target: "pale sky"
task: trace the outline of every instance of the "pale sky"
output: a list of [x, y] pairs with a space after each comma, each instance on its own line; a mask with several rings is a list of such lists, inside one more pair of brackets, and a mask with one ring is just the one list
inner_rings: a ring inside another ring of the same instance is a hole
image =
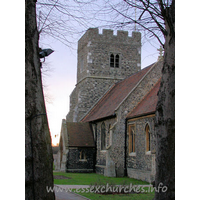
[[[69, 97], [71, 93], [75, 87], [76, 81], [77, 57], [77, 42], [73, 46], [74, 50], [70, 48], [65, 46], [59, 42], [54, 42], [44, 41], [42, 42], [46, 44], [41, 44], [41, 48], [50, 48], [54, 50], [54, 52], [46, 58], [45, 63], [46, 66], [42, 66], [44, 71], [47, 67], [51, 70], [46, 74], [48, 75], [43, 75], [44, 90], [50, 100], [50, 104], [48, 101], [46, 104], [48, 118], [49, 122], [49, 126], [52, 138], [52, 143], [55, 144], [59, 142], [59, 137], [54, 135], [60, 135], [61, 125], [62, 119], [65, 119], [67, 114], [69, 110]], [[146, 41], [142, 42], [143, 46], [142, 45], [141, 58], [141, 64], [142, 68], [147, 66], [156, 61], [158, 57], [158, 53], [157, 49], [160, 45], [156, 40], [152, 40], [151, 44]]]

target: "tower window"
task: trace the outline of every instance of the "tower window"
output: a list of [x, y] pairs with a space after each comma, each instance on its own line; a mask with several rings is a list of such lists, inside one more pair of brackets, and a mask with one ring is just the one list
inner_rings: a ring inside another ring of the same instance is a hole
[[119, 54], [116, 54], [116, 55], [112, 53], [110, 56], [110, 67], [115, 68], [119, 68], [119, 64], [120, 60]]
[[119, 55], [117, 54], [115, 58], [115, 67], [118, 68], [119, 68]]
[[110, 56], [110, 67], [114, 67], [114, 55], [112, 53]]

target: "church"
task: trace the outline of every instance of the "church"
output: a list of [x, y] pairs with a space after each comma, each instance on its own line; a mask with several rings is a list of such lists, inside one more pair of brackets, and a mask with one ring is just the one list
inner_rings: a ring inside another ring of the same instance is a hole
[[78, 42], [77, 83], [70, 96], [70, 110], [66, 117], [62, 122], [57, 160], [56, 170], [68, 172], [94, 172], [110, 177], [119, 177], [126, 176], [150, 182], [154, 181], [156, 172], [155, 169], [156, 137], [154, 129], [155, 113], [157, 102], [157, 94], [160, 86], [161, 72], [163, 63], [161, 58], [155, 63], [141, 69], [141, 33], [137, 32], [132, 32], [132, 36], [129, 36], [127, 31], [117, 31], [116, 35], [113, 34], [113, 30], [104, 29], [100, 34], [97, 28], [89, 28]]

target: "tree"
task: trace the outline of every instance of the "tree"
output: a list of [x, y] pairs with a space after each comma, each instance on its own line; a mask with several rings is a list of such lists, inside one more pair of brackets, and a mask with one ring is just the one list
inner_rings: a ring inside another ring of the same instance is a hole
[[162, 72], [162, 77], [161, 84], [158, 95], [158, 102], [156, 110], [156, 129], [155, 129], [157, 136], [156, 165], [156, 188], [161, 183], [169, 188], [166, 192], [155, 193], [155, 199], [175, 199], [175, 0], [173, 0], [169, 7], [164, 8], [161, 1], [159, 2], [161, 10], [163, 14], [165, 20], [166, 28], [164, 50], [164, 62]]
[[25, 170], [25, 195], [26, 199], [46, 199], [51, 200], [55, 199], [54, 193], [50, 192], [48, 193], [46, 187], [53, 187], [53, 158], [51, 144], [51, 140], [48, 125], [44, 100], [41, 77], [40, 64], [38, 42], [39, 37], [37, 29], [36, 20], [36, 0], [25, 0], [25, 15], [26, 19], [25, 24]]

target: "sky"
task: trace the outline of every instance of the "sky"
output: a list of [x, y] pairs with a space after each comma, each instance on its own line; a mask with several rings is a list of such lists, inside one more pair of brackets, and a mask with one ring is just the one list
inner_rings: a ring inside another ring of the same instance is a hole
[[[75, 87], [76, 82], [77, 64], [77, 43], [78, 41], [74, 43], [72, 47], [67, 47], [61, 43], [57, 41], [51, 42], [43, 40], [45, 41], [41, 48], [50, 48], [54, 50], [54, 52], [46, 58], [42, 69], [44, 90], [45, 96], [47, 96], [46, 106], [49, 124], [52, 140], [53, 145], [55, 145], [59, 142], [59, 138], [61, 126], [62, 119], [65, 119], [67, 114], [69, 111], [69, 97], [71, 93]], [[159, 54], [157, 50], [160, 47], [158, 42], [156, 40], [152, 40], [151, 43], [146, 41], [143, 44], [141, 52], [141, 67], [143, 68], [157, 61], [158, 56]]]

